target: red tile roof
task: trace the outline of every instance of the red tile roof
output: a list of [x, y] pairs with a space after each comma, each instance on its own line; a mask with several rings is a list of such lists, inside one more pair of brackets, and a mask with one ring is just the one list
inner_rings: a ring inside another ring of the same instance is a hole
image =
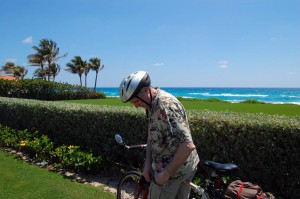
[[0, 76], [0, 79], [10, 80], [14, 80], [18, 78], [10, 76], [9, 76]]

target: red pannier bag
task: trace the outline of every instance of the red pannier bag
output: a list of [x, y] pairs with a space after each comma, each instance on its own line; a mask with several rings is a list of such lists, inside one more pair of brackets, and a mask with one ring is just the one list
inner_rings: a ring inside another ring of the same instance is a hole
[[225, 199], [275, 199], [275, 197], [273, 195], [263, 191], [260, 186], [257, 185], [250, 182], [244, 182], [240, 180], [236, 180], [229, 184], [225, 194]]

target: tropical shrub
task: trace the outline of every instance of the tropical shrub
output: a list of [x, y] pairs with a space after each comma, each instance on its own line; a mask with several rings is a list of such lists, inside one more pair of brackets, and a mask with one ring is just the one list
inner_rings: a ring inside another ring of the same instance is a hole
[[6, 97], [23, 98], [30, 99], [47, 100], [51, 101], [56, 100], [82, 99], [97, 99], [106, 98], [105, 93], [95, 91], [81, 86], [73, 85], [66, 83], [61, 83], [42, 80], [38, 79], [34, 79], [14, 80], [13, 81], [9, 80], [0, 79], [0, 96]]
[[183, 101], [197, 101], [201, 102], [199, 101], [206, 102], [217, 102], [226, 103], [230, 103], [230, 102], [222, 100], [215, 98], [200, 99], [196, 98], [191, 98], [177, 97], [178, 100], [182, 102]]
[[245, 103], [258, 104], [264, 104], [266, 103], [258, 100], [246, 100], [239, 103]]
[[95, 157], [92, 152], [87, 152], [81, 151], [79, 146], [75, 146], [71, 145], [67, 146], [65, 145], [61, 145], [63, 146], [58, 147], [51, 153], [53, 157], [57, 159], [55, 166], [59, 168], [63, 168], [74, 169], [77, 171], [88, 172], [93, 170], [94, 169], [95, 171], [96, 166], [100, 164], [101, 160], [101, 158], [99, 157]]
[[30, 141], [29, 139], [25, 145], [27, 147], [33, 152], [30, 153], [34, 153], [36, 158], [39, 160], [51, 160], [51, 152], [52, 152], [54, 148], [54, 144], [50, 139], [49, 137], [45, 135], [40, 135], [42, 136], [36, 137]]
[[1, 126], [0, 124], [1, 129], [0, 134], [0, 146], [2, 145], [4, 146], [17, 148], [20, 146], [25, 146], [25, 144], [27, 144], [29, 140], [34, 139], [34, 138], [37, 134], [37, 132], [29, 132], [28, 130], [20, 131], [16, 131], [6, 126]]
[[54, 164], [57, 169], [70, 169], [75, 170], [79, 172], [94, 172], [100, 167], [101, 163], [101, 158], [93, 155], [92, 151], [85, 151], [81, 150], [79, 146], [68, 146], [64, 145], [55, 147], [54, 144], [48, 136], [44, 135], [40, 135], [37, 131], [33, 132], [26, 130], [15, 130], [9, 127], [0, 124], [0, 147], [10, 147], [24, 153], [31, 159], [35, 158], [38, 161], [46, 161], [50, 164]]

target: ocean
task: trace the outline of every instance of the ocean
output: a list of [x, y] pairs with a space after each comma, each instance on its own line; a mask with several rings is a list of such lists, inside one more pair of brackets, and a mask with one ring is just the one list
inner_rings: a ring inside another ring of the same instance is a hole
[[[188, 88], [180, 87], [162, 87], [160, 88], [172, 94], [177, 97], [192, 98], [205, 99], [210, 98], [214, 98], [235, 103], [247, 100], [256, 100], [268, 103], [281, 104], [295, 104], [300, 105], [300, 88], [196, 88], [192, 87]], [[106, 87], [104, 88], [100, 87], [102, 88], [97, 88], [97, 90], [105, 93], [107, 97], [119, 97], [119, 93], [118, 88], [110, 88]]]

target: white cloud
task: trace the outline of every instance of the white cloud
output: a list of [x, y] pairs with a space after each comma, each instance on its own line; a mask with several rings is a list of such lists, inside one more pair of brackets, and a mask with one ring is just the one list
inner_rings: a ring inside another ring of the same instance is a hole
[[23, 43], [33, 43], [33, 39], [31, 35], [30, 37], [25, 38], [22, 42]]
[[286, 74], [291, 75], [296, 75], [296, 73], [294, 72], [289, 72]]
[[157, 63], [153, 64], [153, 66], [160, 67], [165, 65], [162, 61], [161, 63]]
[[229, 62], [225, 60], [222, 60], [217, 63], [220, 68], [227, 68], [229, 63]]

